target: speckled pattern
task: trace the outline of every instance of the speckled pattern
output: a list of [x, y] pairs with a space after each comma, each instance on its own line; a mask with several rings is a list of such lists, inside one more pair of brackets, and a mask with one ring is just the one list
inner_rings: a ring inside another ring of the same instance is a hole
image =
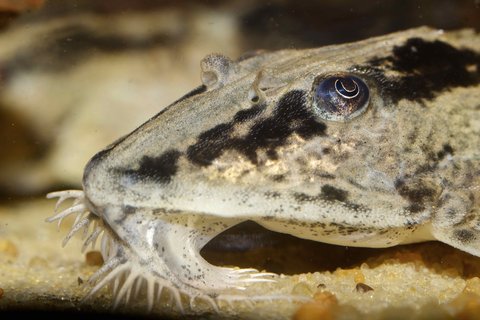
[[[86, 167], [83, 179], [84, 190], [53, 193], [49, 197], [59, 197], [59, 204], [72, 197], [73, 206], [53, 216], [50, 221], [59, 221], [73, 213], [78, 216], [66, 240], [83, 228], [91, 232], [85, 243], [95, 242], [100, 236], [105, 264], [95, 275], [96, 283], [92, 295], [111, 282], [116, 288], [115, 305], [130, 301], [131, 296], [145, 292], [149, 310], [167, 293], [180, 311], [185, 312], [185, 298], [193, 309], [197, 303], [205, 303], [218, 312], [223, 302], [297, 298], [289, 293], [248, 297], [241, 292], [252, 282], [280, 282], [275, 275], [251, 269], [238, 269], [213, 266], [200, 257], [200, 249], [217, 234], [243, 221], [252, 220], [269, 229], [307, 239], [341, 245], [373, 247], [384, 247], [436, 239], [479, 257], [479, 160], [480, 38], [470, 30], [448, 33], [427, 28], [419, 28], [349, 44], [305, 50], [286, 50], [261, 54], [236, 62], [221, 55], [209, 55], [201, 62], [203, 87], [168, 107], [134, 131], [97, 154]], [[319, 97], [331, 97], [335, 94], [349, 100], [349, 109], [327, 117], [335, 103], [326, 110]], [[314, 95], [318, 84], [333, 78], [329, 95]], [[355, 91], [362, 97], [358, 106]], [[359, 84], [346, 85], [355, 78]]]

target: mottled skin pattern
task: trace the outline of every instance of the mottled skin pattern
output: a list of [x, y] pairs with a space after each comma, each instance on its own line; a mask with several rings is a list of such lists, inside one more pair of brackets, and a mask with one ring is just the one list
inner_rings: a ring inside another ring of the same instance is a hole
[[[75, 196], [80, 206], [77, 210], [88, 221], [94, 221], [110, 235], [103, 251], [107, 262], [97, 278], [112, 270], [96, 287], [94, 291], [123, 274], [126, 280], [117, 294], [117, 302], [128, 296], [134, 284], [145, 282], [150, 306], [158, 297], [153, 292], [168, 288], [182, 305], [179, 292], [191, 298], [221, 298], [222, 289], [242, 287], [250, 282], [271, 280], [270, 274], [259, 274], [252, 270], [238, 270], [211, 266], [199, 254], [201, 247], [217, 234], [242, 221], [252, 220], [269, 229], [304, 238], [340, 245], [382, 247], [436, 239], [480, 257], [480, 37], [469, 31], [446, 33], [426, 28], [420, 28], [354, 43], [306, 50], [289, 50], [260, 54], [234, 62], [220, 55], [207, 56], [202, 62], [202, 86], [170, 106], [133, 132], [97, 154], [86, 167], [84, 177], [84, 194]], [[364, 113], [344, 121], [330, 121], [320, 117], [313, 100], [315, 79], [339, 74], [353, 75], [364, 81], [369, 90], [369, 101]], [[51, 219], [61, 219], [60, 214]]]

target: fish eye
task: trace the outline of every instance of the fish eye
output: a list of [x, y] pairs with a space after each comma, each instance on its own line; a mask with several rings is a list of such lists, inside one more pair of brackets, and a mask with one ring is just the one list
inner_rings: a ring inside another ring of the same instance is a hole
[[317, 77], [314, 81], [312, 90], [313, 100], [313, 106], [316, 113], [322, 118], [326, 120], [337, 121], [347, 121], [358, 116], [364, 112], [367, 108], [369, 100], [369, 91], [368, 87], [364, 81], [358, 77], [348, 74], [337, 74], [339, 75]]

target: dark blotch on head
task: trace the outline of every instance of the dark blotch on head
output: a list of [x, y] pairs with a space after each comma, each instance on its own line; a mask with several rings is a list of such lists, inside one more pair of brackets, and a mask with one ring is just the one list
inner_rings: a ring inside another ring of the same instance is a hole
[[455, 230], [453, 234], [456, 239], [463, 243], [469, 243], [475, 240], [476, 238], [476, 237], [473, 231], [465, 229], [460, 229], [462, 230]]
[[423, 163], [420, 163], [417, 167], [413, 175], [414, 176], [420, 176], [424, 174], [433, 172], [438, 169], [439, 163], [444, 159], [446, 155], [453, 155], [454, 151], [452, 147], [448, 144], [444, 144], [441, 150], [437, 152], [434, 152], [431, 147], [424, 143], [421, 147], [422, 152], [426, 155], [427, 160]]
[[321, 187], [321, 195], [322, 199], [329, 201], [335, 201], [346, 202], [346, 201], [348, 197], [348, 192], [344, 190], [336, 188], [330, 185], [326, 184]]
[[[456, 87], [465, 87], [477, 85], [480, 81], [480, 54], [472, 50], [456, 48], [447, 43], [438, 40], [430, 42], [420, 38], [409, 38], [404, 45], [395, 47], [391, 56], [373, 59], [369, 61], [367, 65], [355, 66], [355, 69], [364, 71], [378, 81], [384, 94], [395, 102], [403, 99], [412, 100], [431, 100], [441, 91]], [[398, 71], [402, 75], [389, 77], [385, 75], [388, 70]]]
[[441, 160], [446, 156], [444, 155], [450, 154], [448, 155], [453, 155], [454, 151], [452, 147], [450, 145], [446, 144], [443, 147], [443, 149], [437, 153], [437, 157], [440, 161]]
[[[242, 154], [254, 163], [257, 163], [257, 151], [262, 148], [270, 159], [275, 159], [277, 155], [275, 149], [285, 144], [287, 138], [295, 132], [304, 139], [308, 139], [318, 135], [324, 135], [326, 130], [325, 124], [316, 120], [315, 116], [308, 108], [305, 91], [294, 90], [285, 94], [279, 101], [270, 117], [260, 118], [267, 106], [265, 104], [257, 105], [245, 110], [238, 111], [230, 122], [219, 125], [199, 135], [197, 142], [187, 148], [187, 158], [197, 165], [206, 166], [221, 155], [225, 150], [234, 150]], [[233, 136], [235, 125], [243, 124], [249, 121], [253, 122], [248, 132], [242, 136]]]
[[304, 91], [294, 90], [285, 94], [278, 103], [272, 115], [257, 122], [251, 127], [247, 135], [241, 138], [232, 140], [234, 144], [232, 148], [243, 154], [255, 164], [257, 161], [257, 149], [265, 149], [269, 158], [275, 159], [276, 152], [276, 148], [285, 144], [286, 140], [291, 134], [295, 133], [299, 134], [302, 138], [307, 139], [317, 135], [324, 135], [327, 126], [322, 122], [317, 121], [315, 117], [308, 107]]
[[209, 165], [212, 161], [220, 156], [225, 148], [228, 148], [230, 139], [230, 135], [234, 128], [232, 123], [227, 123], [218, 125], [213, 128], [202, 133], [198, 138], [196, 143], [188, 147], [187, 152], [187, 156], [189, 160], [198, 165], [205, 166]]
[[221, 156], [224, 151], [230, 149], [235, 149], [236, 145], [236, 142], [240, 142], [241, 139], [231, 137], [235, 125], [252, 119], [259, 116], [265, 109], [267, 105], [264, 104], [260, 105], [256, 105], [248, 109], [238, 111], [235, 115], [233, 121], [226, 123], [220, 124], [211, 129], [208, 130], [199, 135], [195, 144], [189, 146], [187, 150], [187, 158], [194, 163], [201, 166], [206, 166], [210, 165], [212, 161]]
[[125, 170], [124, 173], [130, 175], [136, 179], [140, 179], [153, 180], [162, 183], [166, 183], [170, 182], [172, 176], [176, 174], [178, 168], [177, 165], [177, 161], [181, 154], [178, 150], [168, 150], [161, 155], [157, 157], [143, 156], [140, 161], [140, 165], [139, 169], [135, 170]]
[[424, 207], [423, 203], [412, 203], [406, 207], [404, 208], [407, 210], [412, 213], [415, 213], [423, 211], [425, 209], [425, 205]]
[[395, 182], [395, 186], [399, 195], [408, 200], [410, 204], [406, 209], [413, 213], [421, 211], [425, 209], [425, 202], [432, 201], [436, 194], [435, 190], [425, 186], [419, 185], [406, 185], [403, 180], [398, 180]]
[[239, 123], [253, 119], [260, 115], [265, 109], [266, 105], [264, 104], [259, 104], [247, 109], [238, 111], [235, 115], [234, 118], [233, 122], [235, 123]]
[[315, 202], [322, 199], [321, 198], [321, 197], [316, 195], [312, 196], [304, 193], [299, 193], [299, 192], [293, 194], [294, 199], [299, 203], [311, 202]]
[[127, 215], [130, 214], [134, 214], [136, 212], [137, 208], [133, 206], [127, 205], [126, 204], [123, 208], [123, 213]]
[[[293, 90], [284, 95], [278, 104], [273, 117], [276, 123], [271, 129], [278, 131], [281, 135], [282, 129], [286, 129], [286, 134], [291, 135], [294, 131], [303, 138], [307, 139], [316, 136], [325, 134], [326, 127], [325, 123], [318, 121], [315, 115], [311, 111], [306, 100], [305, 93], [304, 91], [297, 90]], [[283, 127], [288, 124], [288, 128]]]

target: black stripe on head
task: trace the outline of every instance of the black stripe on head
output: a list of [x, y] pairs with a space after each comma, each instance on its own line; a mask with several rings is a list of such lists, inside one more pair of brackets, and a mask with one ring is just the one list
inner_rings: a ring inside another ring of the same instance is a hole
[[[409, 38], [403, 46], [395, 46], [391, 56], [372, 59], [365, 65], [356, 66], [352, 69], [363, 71], [378, 81], [381, 91], [395, 103], [404, 98], [411, 101], [433, 100], [438, 93], [451, 88], [473, 86], [480, 83], [480, 54], [472, 50], [456, 48], [445, 42], [439, 41], [426, 41], [420, 38]], [[400, 76], [387, 76], [386, 74], [389, 70], [399, 72]]]
[[232, 148], [232, 141], [231, 134], [234, 128], [234, 124], [230, 122], [215, 126], [211, 129], [206, 131], [199, 135], [196, 143], [188, 147], [187, 152], [187, 158], [192, 162], [198, 165], [207, 166], [215, 159], [221, 156], [224, 150]]
[[177, 162], [181, 154], [178, 150], [169, 150], [157, 157], [143, 156], [140, 161], [140, 165], [138, 169], [134, 170], [135, 169], [122, 170], [122, 173], [129, 175], [136, 181], [144, 180], [155, 181], [161, 183], [167, 183], [171, 181], [171, 177], [175, 175], [178, 169]]
[[[285, 144], [288, 137], [294, 133], [296, 133], [306, 140], [318, 135], [324, 135], [327, 126], [322, 122], [317, 121], [314, 115], [308, 107], [305, 91], [294, 90], [285, 94], [277, 104], [271, 116], [262, 118], [260, 116], [266, 108], [266, 105], [258, 105], [251, 108], [237, 112], [232, 121], [217, 126], [200, 134], [196, 143], [187, 148], [187, 158], [192, 162], [198, 165], [205, 166], [210, 165], [212, 161], [219, 157], [227, 150], [235, 150], [242, 154], [255, 164], [257, 160], [257, 150], [262, 149], [272, 158], [276, 157], [276, 148]], [[253, 122], [248, 132], [242, 136], [235, 136], [235, 125], [244, 123], [249, 121]]]

